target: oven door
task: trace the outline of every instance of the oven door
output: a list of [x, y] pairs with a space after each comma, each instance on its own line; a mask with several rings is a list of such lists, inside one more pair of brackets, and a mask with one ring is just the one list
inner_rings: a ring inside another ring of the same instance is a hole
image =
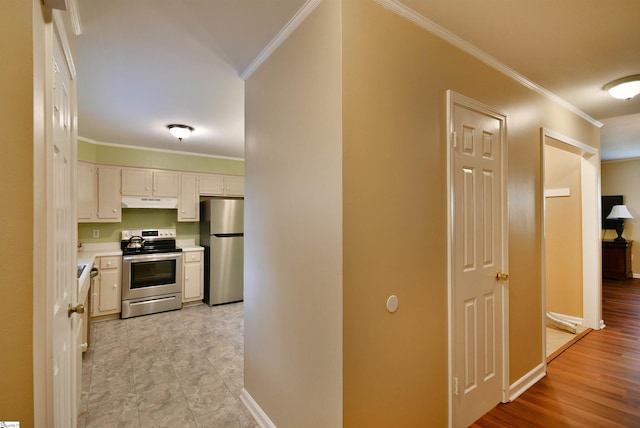
[[136, 255], [123, 256], [122, 283], [122, 300], [126, 300], [146, 297], [150, 297], [173, 293], [181, 293], [182, 289], [182, 253], [162, 253], [158, 254]]

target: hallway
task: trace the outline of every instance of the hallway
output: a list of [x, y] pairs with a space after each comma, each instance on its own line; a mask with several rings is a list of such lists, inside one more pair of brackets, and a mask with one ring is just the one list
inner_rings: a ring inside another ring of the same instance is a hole
[[548, 364], [546, 376], [511, 403], [500, 404], [473, 424], [474, 428], [521, 427], [640, 427], [640, 278], [625, 281], [603, 280], [603, 318], [607, 328], [597, 331], [592, 331]]

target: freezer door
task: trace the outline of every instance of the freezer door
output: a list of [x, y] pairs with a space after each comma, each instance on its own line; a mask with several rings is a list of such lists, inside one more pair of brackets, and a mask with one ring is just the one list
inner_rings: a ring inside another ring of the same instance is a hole
[[243, 236], [223, 237], [218, 237], [212, 236], [209, 249], [208, 278], [208, 282], [205, 286], [205, 302], [211, 305], [240, 301], [243, 300]]
[[212, 199], [202, 202], [201, 217], [201, 221], [208, 226], [208, 230], [200, 232], [202, 234], [242, 234], [244, 223], [244, 199]]

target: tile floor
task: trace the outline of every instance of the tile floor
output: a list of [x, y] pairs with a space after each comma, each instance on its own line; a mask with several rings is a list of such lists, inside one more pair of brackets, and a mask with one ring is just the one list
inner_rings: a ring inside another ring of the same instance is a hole
[[120, 319], [96, 322], [91, 324], [91, 347], [84, 355], [82, 367], [83, 374], [79, 421], [78, 427], [94, 427], [212, 427], [221, 428], [244, 427], [257, 427], [256, 423], [239, 399], [243, 381], [243, 303], [211, 307], [204, 305], [186, 307], [181, 310], [121, 320]]

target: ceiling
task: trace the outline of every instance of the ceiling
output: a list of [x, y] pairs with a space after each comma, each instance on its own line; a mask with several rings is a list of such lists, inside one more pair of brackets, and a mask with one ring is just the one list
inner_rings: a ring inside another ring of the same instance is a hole
[[[235, 158], [244, 158], [244, 82], [240, 77], [260, 54], [305, 4], [304, 0], [78, 0], [82, 33], [76, 40], [76, 66], [78, 74], [79, 136], [92, 141]], [[518, 73], [567, 101], [602, 123], [602, 160], [640, 157], [640, 96], [628, 101], [612, 99], [602, 88], [608, 82], [640, 72], [640, 2], [631, 0], [522, 0], [402, 0], [403, 4], [480, 49]], [[170, 123], [182, 123], [196, 128], [192, 136], [179, 143], [165, 128]]]

